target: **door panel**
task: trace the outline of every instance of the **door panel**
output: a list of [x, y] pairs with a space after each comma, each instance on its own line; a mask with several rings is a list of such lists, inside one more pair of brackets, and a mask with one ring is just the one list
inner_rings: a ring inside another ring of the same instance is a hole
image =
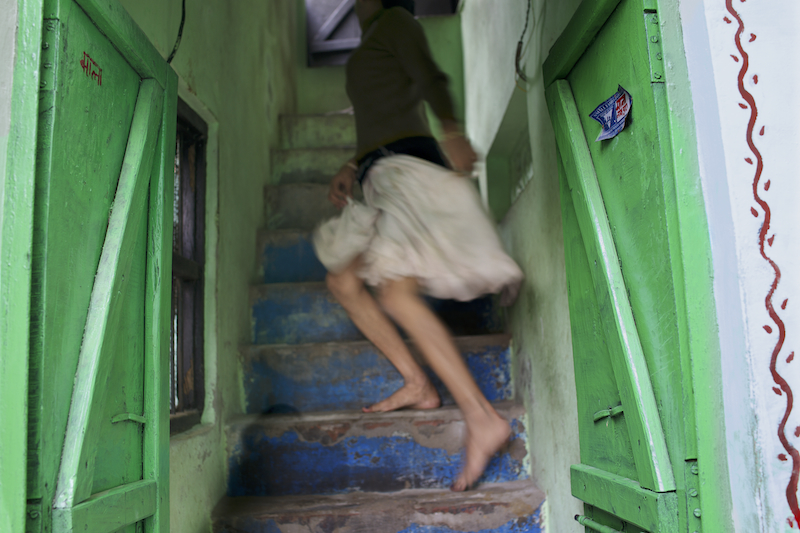
[[[154, 80], [144, 80], [141, 87], [101, 257], [96, 272], [75, 380], [63, 453], [59, 473], [55, 507], [59, 509], [72, 507], [88, 498], [95, 483], [95, 460], [101, 438], [125, 436], [130, 438], [113, 442], [126, 459], [137, 459], [138, 468], [132, 481], [141, 479], [141, 432], [138, 425], [143, 423], [141, 405], [125, 405], [127, 400], [142, 396], [144, 355], [141, 343], [135, 342], [122, 351], [116, 351], [120, 343], [135, 337], [143, 338], [143, 323], [145, 243], [141, 230], [146, 223], [147, 194], [161, 119], [162, 90]], [[124, 479], [128, 464], [109, 464], [110, 471], [99, 474]], [[110, 418], [102, 417], [108, 407], [124, 409]], [[118, 360], [130, 355], [131, 363]], [[111, 367], [122, 373], [111, 375]], [[113, 425], [123, 423], [120, 431]], [[133, 424], [133, 431], [124, 431]]]
[[[44, 79], [45, 89], [40, 96], [40, 133], [34, 250], [35, 296], [33, 354], [38, 364], [40, 382], [31, 384], [31, 392], [37, 394], [41, 416], [30, 452], [36, 455], [42, 471], [29, 473], [30, 480], [38, 482], [33, 497], [43, 497], [41, 485], [53, 477], [59, 464], [73, 384], [62, 376], [75, 375], [89, 302], [127, 141], [141, 79], [75, 4], [66, 2], [59, 17], [45, 20], [46, 57], [42, 61], [52, 66], [44, 71], [53, 74]], [[84, 52], [105, 72], [101, 80], [94, 80], [83, 70]]]
[[[661, 405], [671, 402], [675, 390], [680, 390], [680, 364], [678, 358], [663, 355], [679, 353], [679, 342], [666, 219], [666, 212], [662, 176], [662, 162], [654, 93], [651, 83], [644, 12], [641, 2], [622, 1], [567, 77], [570, 84], [595, 168], [626, 285], [630, 289], [630, 299], [645, 357], [652, 375], [663, 374], [653, 385], [657, 400]], [[599, 103], [615, 93], [619, 84], [634, 95], [629, 126], [620, 135], [608, 142], [593, 142], [600, 127], [589, 115]], [[682, 435], [683, 421], [667, 409], [661, 414], [666, 435]], [[625, 54], [612, 52], [625, 49]]]
[[171, 174], [175, 132], [176, 78], [165, 62], [115, 0], [51, 0], [45, 4], [35, 209], [29, 435], [29, 509], [38, 511], [28, 527], [33, 531], [165, 531], [168, 527], [168, 373], [168, 318], [171, 224]]
[[[561, 180], [562, 224], [565, 238], [564, 245], [568, 284], [571, 328], [573, 337], [573, 353], [591, 354], [587, 357], [574, 358], [576, 383], [586, 383], [591, 385], [577, 387], [577, 403], [584, 414], [589, 414], [620, 405], [621, 401], [600, 316], [600, 307], [598, 303], [585, 246], [581, 235], [567, 180]], [[581, 461], [625, 478], [637, 479], [636, 468], [625, 416], [610, 416], [595, 423], [581, 425], [580, 437]], [[559, 175], [564, 175], [563, 164], [559, 163]]]
[[[610, 360], [621, 401], [621, 410], [612, 405], [591, 414], [591, 426], [587, 417], [584, 427], [594, 429], [601, 420], [623, 417], [627, 424], [638, 480], [641, 486], [659, 492], [674, 490], [675, 484], [665, 440], [646, 362], [643, 353], [622, 273], [616, 248], [594, 167], [581, 126], [568, 81], [560, 80], [549, 87], [547, 92], [548, 104], [551, 111], [564, 174], [571, 190], [571, 196], [589, 267], [589, 276], [583, 275], [584, 279], [591, 279], [597, 299], [600, 321], [610, 353]], [[587, 353], [580, 353], [576, 366], [584, 362], [594, 369], [601, 368], [602, 363]], [[595, 458], [588, 455], [589, 450], [582, 450], [582, 461], [591, 464]], [[577, 386], [597, 387], [589, 378]], [[586, 311], [577, 309], [576, 319], [580, 320]], [[584, 406], [579, 405], [583, 415], [589, 415]], [[571, 265], [577, 274], [581, 268], [577, 265]], [[607, 450], [622, 456], [616, 450]]]
[[[562, 213], [580, 433], [581, 464], [571, 466], [572, 494], [586, 502], [586, 516], [576, 518], [592, 532], [607, 526], [613, 530], [663, 532], [687, 531], [690, 523], [686, 505], [678, 505], [679, 501], [687, 502], [688, 444], [693, 415], [683, 393], [691, 388], [682, 341], [681, 301], [673, 287], [682, 280], [679, 251], [670, 228], [677, 207], [669, 202], [672, 179], [670, 138], [663, 97], [664, 70], [659, 46], [659, 22], [655, 4], [649, 0], [585, 0], [554, 47], [544, 66], [547, 101], [559, 151]], [[601, 126], [590, 117], [592, 110], [616, 92], [619, 84], [632, 95], [632, 107], [625, 130], [610, 140], [595, 142]]]

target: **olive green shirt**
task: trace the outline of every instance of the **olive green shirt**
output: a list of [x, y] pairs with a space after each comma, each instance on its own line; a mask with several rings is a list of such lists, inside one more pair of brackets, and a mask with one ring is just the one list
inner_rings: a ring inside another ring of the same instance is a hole
[[385, 144], [404, 138], [418, 136], [432, 136], [422, 103], [426, 100], [439, 120], [454, 120], [454, 107], [448, 88], [448, 78], [434, 62], [422, 27], [412, 14], [399, 6], [376, 13], [362, 25], [362, 43], [351, 55], [346, 68], [346, 89], [354, 109], [357, 137], [357, 159]]

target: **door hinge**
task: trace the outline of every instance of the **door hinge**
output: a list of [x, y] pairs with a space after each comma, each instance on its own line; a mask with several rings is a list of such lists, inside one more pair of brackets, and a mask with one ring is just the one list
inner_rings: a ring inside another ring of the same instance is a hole
[[42, 530], [43, 519], [42, 514], [42, 499], [27, 500], [26, 517], [26, 527], [25, 529], [26, 533], [40, 533]]
[[700, 497], [699, 468], [696, 460], [685, 461], [686, 496], [688, 513], [688, 531], [691, 533], [702, 533]]
[[60, 21], [57, 19], [44, 19], [44, 26], [40, 67], [40, 91], [51, 91], [55, 90], [55, 75], [58, 46], [57, 47], [60, 27]]
[[654, 12], [645, 12], [644, 15], [650, 70], [651, 83], [665, 83], [665, 72], [658, 14]]

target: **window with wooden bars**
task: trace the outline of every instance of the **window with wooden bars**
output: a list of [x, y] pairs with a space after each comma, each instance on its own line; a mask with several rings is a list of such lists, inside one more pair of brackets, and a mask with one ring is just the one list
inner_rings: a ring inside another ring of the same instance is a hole
[[179, 99], [174, 176], [172, 297], [170, 359], [171, 377], [170, 412], [170, 426], [171, 434], [182, 432], [200, 423], [205, 399], [204, 374], [204, 293], [203, 289], [205, 248], [205, 179], [206, 175], [205, 154], [207, 127], [203, 120], [185, 103]]

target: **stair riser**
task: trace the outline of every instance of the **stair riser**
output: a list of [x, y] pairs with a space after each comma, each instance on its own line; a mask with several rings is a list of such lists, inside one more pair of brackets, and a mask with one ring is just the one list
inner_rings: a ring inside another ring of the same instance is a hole
[[325, 268], [316, 257], [311, 240], [311, 236], [309, 232], [299, 233], [292, 232], [291, 234], [267, 234], [261, 238], [259, 248], [261, 252], [261, 278], [264, 283], [287, 283], [324, 281], [327, 272]]
[[265, 188], [265, 216], [267, 228], [273, 230], [288, 229], [311, 230], [320, 222], [336, 215], [339, 211], [327, 200], [327, 186], [314, 184], [300, 184], [296, 185], [269, 186]]
[[[260, 425], [232, 427], [229, 433], [229, 496], [267, 496], [334, 493], [353, 491], [389, 492], [411, 488], [447, 488], [457, 479], [462, 460], [459, 445], [464, 439], [465, 427], [462, 420], [420, 420], [372, 418], [345, 423], [300, 423], [280, 429]], [[519, 418], [511, 422], [515, 432], [508, 446], [491, 460], [482, 478], [482, 482], [503, 482], [527, 478], [523, 464], [526, 454], [524, 426]]]
[[[408, 520], [397, 519], [392, 520], [384, 514], [374, 515], [354, 513], [349, 509], [336, 513], [315, 513], [307, 517], [287, 517], [262, 519], [251, 517], [232, 517], [224, 520], [218, 520], [214, 528], [215, 533], [293, 533], [300, 531], [335, 533], [358, 533], [369, 532], [392, 533], [463, 533], [471, 531], [482, 533], [544, 533], [540, 507], [533, 514], [512, 519], [498, 527], [483, 527], [475, 522], [474, 515], [478, 513], [489, 516], [510, 514], [504, 501], [498, 504], [490, 502], [477, 506], [448, 508], [441, 506], [435, 509], [436, 523], [470, 524], [468, 530], [461, 527], [455, 529], [442, 525], [426, 525], [412, 522], [408, 527], [403, 527]], [[391, 521], [399, 522], [394, 528]]]
[[319, 148], [312, 149], [276, 150], [272, 152], [273, 166], [273, 183], [282, 184], [305, 183], [314, 183], [328, 185], [335, 174], [345, 163], [355, 155], [355, 148]]
[[291, 496], [280, 498], [256, 497], [224, 498], [213, 512], [213, 528], [216, 533], [273, 533], [277, 532], [294, 533], [451, 533], [459, 532], [504, 533], [541, 533], [543, 526], [541, 517], [544, 494], [528, 481], [517, 481], [508, 483], [480, 486], [477, 490], [457, 493], [446, 490], [413, 490], [396, 493], [352, 493], [323, 496]]
[[[323, 284], [314, 284], [308, 286], [264, 285], [251, 291], [251, 311], [254, 344], [288, 344], [364, 340], [363, 335], [353, 324], [345, 312]], [[476, 335], [502, 332], [502, 323], [494, 308], [491, 297], [486, 297], [468, 302], [457, 302], [449, 300], [427, 299], [429, 304], [448, 327], [454, 335]]]
[[283, 149], [336, 147], [347, 146], [354, 146], [356, 142], [355, 122], [353, 115], [339, 115], [285, 116], [280, 117], [281, 143]]
[[[392, 365], [369, 343], [302, 345], [295, 347], [268, 347], [248, 352], [243, 356], [243, 370], [248, 413], [265, 413], [278, 408], [283, 411], [304, 412], [359, 409], [386, 397], [402, 386], [402, 378]], [[462, 343], [459, 347], [476, 382], [489, 401], [511, 400], [509, 349], [503, 342], [477, 346], [472, 341]], [[445, 405], [453, 404], [453, 399], [441, 382], [432, 372], [428, 372]]]

